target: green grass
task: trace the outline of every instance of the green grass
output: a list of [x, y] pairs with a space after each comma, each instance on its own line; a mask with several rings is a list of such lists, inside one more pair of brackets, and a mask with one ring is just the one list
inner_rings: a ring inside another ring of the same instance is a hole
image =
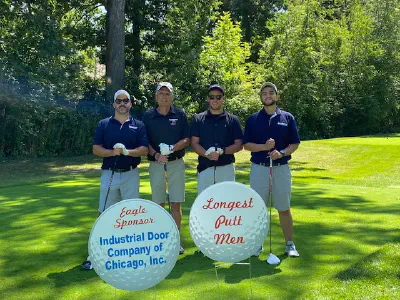
[[[295, 241], [301, 255], [300, 259], [287, 259], [283, 252], [283, 237], [278, 224], [277, 213], [273, 212], [273, 252], [283, 260], [279, 266], [266, 265], [267, 250], [258, 258], [251, 258], [251, 281], [247, 266], [224, 264], [218, 269], [219, 281], [216, 280], [213, 261], [196, 253], [188, 228], [188, 215], [196, 194], [196, 157], [191, 153], [186, 157], [187, 173], [187, 200], [184, 205], [183, 240], [186, 250], [167, 279], [149, 290], [137, 292], [120, 291], [104, 283], [95, 273], [80, 270], [80, 264], [87, 254], [87, 241], [90, 230], [95, 220], [99, 189], [100, 160], [92, 156], [69, 158], [2, 162], [0, 170], [0, 225], [0, 299], [122, 299], [250, 299], [250, 286], [255, 299], [400, 299], [400, 212], [400, 134], [394, 135], [335, 139], [303, 142], [292, 159], [293, 181], [292, 208], [295, 222]], [[237, 156], [237, 181], [249, 184], [249, 153], [242, 151]], [[151, 198], [146, 161], [141, 167], [141, 192], [143, 198]]]

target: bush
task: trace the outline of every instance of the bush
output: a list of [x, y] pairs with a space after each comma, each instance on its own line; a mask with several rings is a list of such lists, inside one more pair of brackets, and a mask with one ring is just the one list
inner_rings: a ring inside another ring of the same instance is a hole
[[96, 125], [101, 117], [95, 114], [77, 112], [71, 108], [67, 108], [54, 105], [45, 105], [32, 102], [14, 96], [0, 95], [0, 156], [7, 157], [29, 156], [33, 157], [40, 156], [75, 155], [87, 154], [91, 152], [93, 138]]

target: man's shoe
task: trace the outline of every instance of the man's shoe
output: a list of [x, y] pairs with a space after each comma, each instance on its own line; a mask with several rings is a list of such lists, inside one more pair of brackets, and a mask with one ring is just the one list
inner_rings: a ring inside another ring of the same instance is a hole
[[261, 253], [263, 250], [263, 246], [260, 246], [255, 252], [252, 256], [258, 257]]
[[287, 252], [288, 257], [299, 257], [299, 255], [298, 251], [297, 251], [294, 243], [288, 243], [287, 245], [286, 243], [285, 250], [286, 254]]
[[179, 254], [181, 254], [179, 255], [184, 254], [185, 251], [183, 247], [182, 246], [181, 244], [180, 247]]
[[85, 260], [82, 264], [82, 266], [81, 264], [82, 269], [87, 270], [92, 270], [93, 268], [93, 267], [90, 260]]

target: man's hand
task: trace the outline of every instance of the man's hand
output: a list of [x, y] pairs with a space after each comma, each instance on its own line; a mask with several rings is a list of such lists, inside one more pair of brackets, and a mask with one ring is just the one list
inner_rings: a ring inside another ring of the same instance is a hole
[[159, 153], [156, 153], [155, 156], [156, 161], [157, 161], [163, 164], [168, 163], [168, 157], [167, 155], [163, 155]]
[[173, 145], [169, 145], [162, 143], [159, 144], [161, 155], [165, 156], [169, 156], [168, 155], [173, 153], [173, 149], [174, 147]]
[[272, 160], [276, 160], [282, 158], [282, 155], [279, 151], [275, 150], [270, 153], [270, 158], [271, 156]]
[[267, 140], [265, 144], [266, 144], [267, 149], [265, 150], [270, 150], [274, 148], [275, 146], [275, 140], [271, 138]]
[[114, 150], [114, 155], [120, 155], [122, 153], [124, 155], [129, 155], [129, 151], [126, 149], [125, 145], [122, 144], [122, 143], [118, 143], [113, 146]]
[[205, 153], [205, 155], [209, 160], [216, 161], [218, 160], [220, 155], [216, 148], [214, 147], [210, 147]]

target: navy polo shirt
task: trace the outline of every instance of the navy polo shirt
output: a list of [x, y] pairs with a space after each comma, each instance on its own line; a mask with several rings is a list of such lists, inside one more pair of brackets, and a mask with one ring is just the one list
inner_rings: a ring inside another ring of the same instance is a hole
[[[195, 115], [191, 125], [191, 136], [195, 136], [200, 138], [199, 143], [206, 151], [211, 147], [225, 148], [234, 144], [235, 140], [243, 138], [243, 134], [239, 119], [236, 116], [225, 111], [219, 115], [214, 115], [208, 110], [199, 114]], [[200, 172], [210, 167], [217, 166], [223, 166], [235, 162], [235, 158], [233, 154], [224, 154], [219, 157], [218, 161], [212, 161], [205, 157], [199, 155], [198, 160], [199, 163], [197, 168], [199, 173]]]
[[[267, 114], [264, 108], [253, 114], [247, 119], [244, 133], [243, 144], [250, 143], [248, 142], [259, 144], [265, 144], [267, 140], [271, 138], [275, 140], [275, 149], [279, 151], [285, 149], [290, 144], [299, 144], [300, 140], [295, 119], [291, 113], [276, 108], [276, 114], [270, 115]], [[269, 163], [269, 151], [262, 151], [258, 152], [251, 152], [251, 161], [254, 163]], [[274, 161], [278, 163], [284, 163], [291, 159], [290, 155]]]
[[[148, 147], [148, 142], [146, 132], [144, 125], [141, 121], [134, 119], [131, 115], [129, 118], [124, 124], [122, 124], [112, 116], [108, 118], [101, 120], [96, 129], [93, 145], [101, 145], [106, 149], [113, 149], [113, 146], [117, 143], [123, 143], [127, 149], [134, 149], [140, 146]], [[131, 167], [135, 168], [141, 161], [140, 157], [136, 157], [126, 156], [121, 154], [116, 164], [115, 168], [119, 169], [123, 169]], [[115, 156], [103, 158], [102, 170], [104, 170], [112, 168], [115, 160]]]
[[[185, 138], [190, 138], [190, 133], [188, 121], [186, 115], [183, 110], [172, 105], [167, 115], [163, 115], [158, 112], [156, 108], [153, 108], [145, 112], [143, 119], [150, 144], [156, 152], [160, 153], [159, 143], [164, 143], [169, 145], [173, 145]], [[184, 157], [185, 152], [184, 148], [169, 155], [169, 160], [173, 160]], [[147, 158], [151, 161], [155, 161], [155, 158], [149, 154]]]

